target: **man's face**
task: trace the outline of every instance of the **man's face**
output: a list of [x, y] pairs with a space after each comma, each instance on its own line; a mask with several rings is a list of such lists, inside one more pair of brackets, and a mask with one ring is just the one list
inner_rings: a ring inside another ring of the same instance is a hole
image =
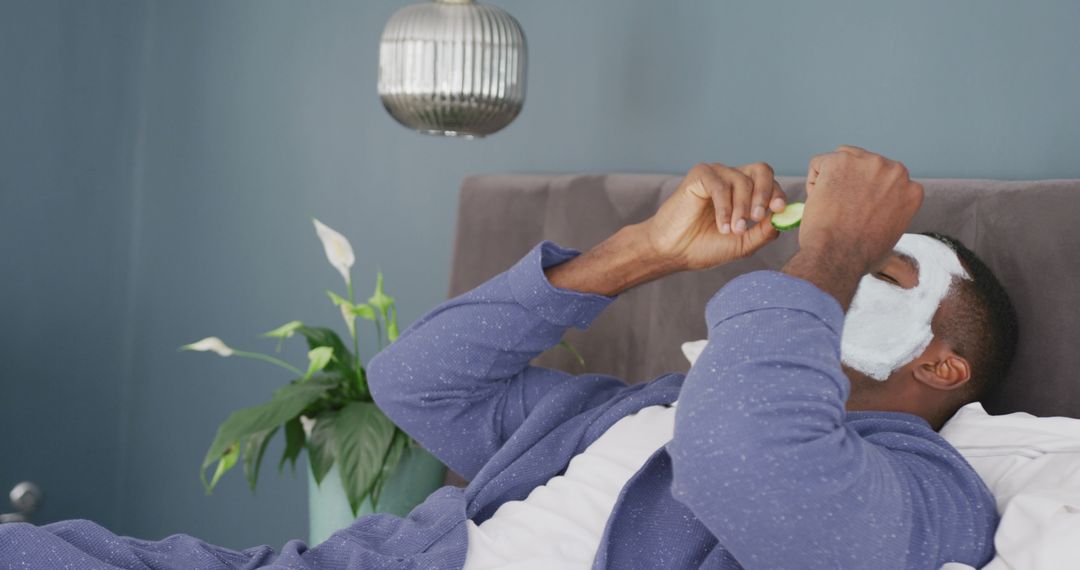
[[890, 374], [916, 358], [934, 338], [930, 322], [948, 291], [954, 277], [969, 278], [955, 252], [945, 244], [929, 236], [904, 234], [885, 263], [862, 279], [846, 316], [842, 338], [841, 357], [844, 364], [878, 381], [885, 381]]

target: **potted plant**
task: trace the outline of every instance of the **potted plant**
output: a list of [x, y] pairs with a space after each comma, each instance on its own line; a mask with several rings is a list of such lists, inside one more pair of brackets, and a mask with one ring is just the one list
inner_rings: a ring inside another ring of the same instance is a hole
[[[253, 492], [256, 486], [260, 465], [269, 442], [279, 432], [284, 433], [285, 449], [278, 463], [279, 472], [287, 462], [294, 466], [301, 452], [307, 451], [309, 467], [310, 544], [315, 545], [362, 514], [387, 511], [403, 516], [442, 483], [446, 468], [388, 419], [372, 400], [360, 356], [356, 318], [373, 322], [376, 342], [379, 349], [398, 338], [398, 327], [395, 300], [384, 292], [382, 272], [378, 272], [374, 293], [366, 302], [356, 302], [351, 272], [355, 257], [347, 238], [317, 220], [313, 221], [329, 262], [344, 278], [347, 288], [345, 297], [327, 289], [329, 300], [339, 308], [351, 340], [351, 351], [334, 330], [292, 321], [262, 335], [278, 341], [278, 350], [284, 341], [296, 336], [306, 339], [308, 363], [304, 370], [269, 354], [234, 349], [215, 336], [182, 346], [181, 350], [210, 351], [224, 357], [238, 356], [267, 362], [289, 371], [295, 377], [276, 391], [267, 403], [235, 411], [221, 424], [201, 466], [200, 476], [209, 494], [225, 473], [240, 463]], [[207, 470], [216, 464], [209, 482], [206, 478]]]

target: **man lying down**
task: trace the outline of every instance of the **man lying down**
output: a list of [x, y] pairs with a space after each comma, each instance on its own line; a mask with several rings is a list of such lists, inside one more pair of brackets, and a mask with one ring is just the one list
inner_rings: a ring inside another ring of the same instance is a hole
[[697, 165], [651, 219], [623, 228], [584, 255], [543, 242], [505, 273], [431, 311], [370, 363], [369, 379], [376, 401], [397, 424], [472, 483], [438, 490], [404, 519], [384, 514], [365, 517], [313, 549], [293, 540], [276, 553], [266, 546], [235, 552], [181, 534], [156, 542], [119, 537], [88, 521], [67, 521], [46, 526], [0, 525], [0, 562], [11, 568], [175, 568], [540, 569], [585, 568], [936, 569], [950, 561], [979, 567], [991, 560], [997, 518], [994, 499], [973, 470], [935, 431], [963, 404], [973, 401], [1003, 376], [1014, 352], [1016, 329], [1012, 306], [997, 280], [968, 249], [943, 236], [902, 234], [922, 202], [922, 190], [901, 164], [852, 146], [811, 159], [799, 250], [780, 271], [756, 271], [729, 282], [706, 306], [709, 342], [689, 374], [669, 374], [633, 387], [601, 374], [577, 376], [529, 365], [530, 360], [559, 341], [568, 326], [584, 328], [622, 291], [678, 271], [705, 269], [748, 256], [777, 237], [769, 216], [783, 209], [785, 198], [768, 165]]

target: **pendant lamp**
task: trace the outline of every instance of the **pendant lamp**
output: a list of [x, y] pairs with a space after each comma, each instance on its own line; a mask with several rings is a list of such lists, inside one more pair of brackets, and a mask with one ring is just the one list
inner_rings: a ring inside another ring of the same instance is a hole
[[383, 104], [392, 117], [404, 126], [426, 134], [475, 138], [495, 133], [509, 124], [520, 112], [524, 103], [527, 53], [525, 36], [519, 23], [503, 9], [469, 0], [435, 0], [403, 7], [391, 17], [384, 30], [380, 43], [378, 91]]

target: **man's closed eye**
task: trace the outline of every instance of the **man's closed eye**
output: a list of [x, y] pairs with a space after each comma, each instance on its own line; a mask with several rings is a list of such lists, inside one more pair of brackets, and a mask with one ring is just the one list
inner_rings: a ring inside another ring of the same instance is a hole
[[898, 281], [887, 273], [880, 271], [873, 274], [876, 277], [899, 287], [903, 287]]

